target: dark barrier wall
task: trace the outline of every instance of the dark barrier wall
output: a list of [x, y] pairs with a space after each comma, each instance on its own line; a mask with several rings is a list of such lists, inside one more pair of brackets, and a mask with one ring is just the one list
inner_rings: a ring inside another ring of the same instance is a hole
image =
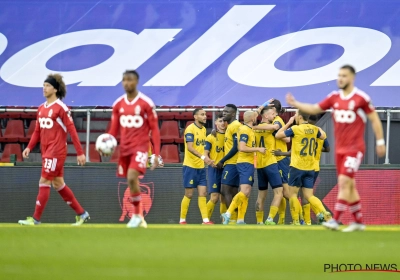
[[[91, 215], [90, 223], [110, 223], [127, 222], [131, 211], [131, 206], [124, 197], [127, 187], [124, 179], [115, 178], [116, 167], [65, 167], [65, 179], [68, 186], [74, 191], [76, 196], [83, 206]], [[400, 224], [400, 170], [395, 169], [381, 170], [360, 170], [356, 178], [362, 199], [365, 220], [369, 224]], [[148, 172], [142, 183], [144, 210], [148, 223], [178, 223], [179, 217], [181, 200], [184, 192], [181, 181], [181, 167], [166, 167], [152, 172]], [[15, 222], [33, 214], [36, 198], [40, 173], [40, 167], [0, 167], [0, 222]], [[42, 218], [42, 222], [49, 223], [73, 223], [75, 213], [63, 201], [56, 191], [52, 190], [49, 202]], [[315, 194], [322, 200], [329, 210], [333, 208], [337, 193], [335, 169], [322, 169], [315, 188]], [[257, 179], [252, 192], [246, 217], [246, 223], [255, 224], [255, 203], [257, 195]], [[187, 219], [189, 223], [202, 223], [197, 203], [197, 197], [193, 196]], [[265, 217], [267, 217], [272, 196], [270, 189], [265, 209]], [[219, 223], [219, 205], [216, 205], [212, 220]], [[291, 220], [288, 206], [287, 213], [287, 224]], [[344, 222], [348, 222], [350, 217], [345, 215]]]

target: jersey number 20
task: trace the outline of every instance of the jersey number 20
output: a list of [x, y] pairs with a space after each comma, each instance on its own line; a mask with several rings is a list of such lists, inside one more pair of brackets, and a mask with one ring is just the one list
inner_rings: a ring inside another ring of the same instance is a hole
[[[303, 143], [303, 148], [301, 149], [300, 154], [301, 156], [305, 156], [309, 155], [310, 156], [314, 156], [315, 152], [315, 147], [316, 142], [315, 138], [307, 139], [309, 138], [303, 138], [301, 141], [302, 145]], [[307, 152], [307, 148], [308, 150], [308, 155]]]

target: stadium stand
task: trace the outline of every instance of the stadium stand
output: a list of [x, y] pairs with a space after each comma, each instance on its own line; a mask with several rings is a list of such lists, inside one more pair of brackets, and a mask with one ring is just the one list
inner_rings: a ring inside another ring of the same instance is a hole
[[178, 163], [180, 162], [180, 158], [178, 149], [177, 145], [171, 144], [167, 144], [169, 145], [164, 145], [162, 146], [160, 154], [163, 159], [164, 162], [167, 163]]
[[10, 144], [6, 144], [1, 158], [1, 162], [10, 162], [10, 156], [13, 154], [17, 155], [16, 156], [16, 160], [20, 162], [24, 161], [23, 160], [22, 155], [21, 145], [16, 143], [12, 144], [8, 143]]
[[5, 131], [3, 135], [0, 139], [0, 142], [7, 142], [11, 143], [21, 141], [19, 140], [25, 138], [25, 134], [23, 122], [22, 120], [9, 120], [6, 127]]
[[170, 120], [172, 121], [164, 121], [162, 122], [160, 130], [161, 140], [162, 143], [174, 143], [174, 140], [180, 137], [179, 133], [178, 122], [174, 120]]

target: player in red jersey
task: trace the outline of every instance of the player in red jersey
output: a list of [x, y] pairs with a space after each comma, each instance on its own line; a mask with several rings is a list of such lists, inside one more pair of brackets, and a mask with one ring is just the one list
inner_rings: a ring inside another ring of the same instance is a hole
[[347, 232], [366, 229], [362, 219], [360, 197], [356, 188], [354, 176], [358, 169], [365, 151], [364, 135], [365, 125], [368, 118], [371, 122], [376, 139], [376, 152], [379, 157], [383, 157], [386, 152], [385, 143], [381, 121], [372, 104], [369, 96], [359, 89], [354, 86], [355, 74], [355, 69], [349, 65], [345, 65], [340, 69], [337, 82], [338, 86], [340, 90], [334, 91], [324, 100], [318, 104], [307, 104], [299, 102], [289, 93], [285, 98], [288, 104], [297, 108], [304, 112], [315, 115], [331, 108], [333, 117], [335, 133], [336, 159], [339, 192], [334, 211], [334, 218], [322, 224], [327, 228], [337, 230], [339, 226], [340, 219], [343, 213], [348, 207], [355, 221], [351, 225], [342, 231]]
[[120, 156], [118, 165], [117, 176], [127, 178], [131, 196], [130, 200], [134, 207], [133, 215], [127, 226], [128, 228], [147, 227], [146, 223], [140, 212], [141, 206], [141, 199], [140, 188], [138, 178], [145, 174], [148, 160], [149, 140], [150, 131], [154, 150], [155, 158], [154, 163], [151, 168], [153, 170], [159, 165], [160, 145], [160, 134], [158, 124], [158, 119], [153, 101], [148, 97], [137, 90], [137, 86], [139, 79], [139, 74], [133, 70], [127, 70], [123, 75], [123, 86], [126, 93], [114, 102], [112, 115], [111, 126], [109, 133], [116, 137], [120, 129]]
[[78, 165], [85, 165], [86, 159], [77, 134], [69, 108], [61, 101], [66, 95], [66, 87], [61, 75], [57, 74], [50, 74], [44, 82], [43, 91], [46, 102], [39, 106], [37, 116], [35, 130], [29, 143], [27, 148], [23, 151], [23, 156], [27, 158], [32, 150], [40, 140], [42, 159], [42, 171], [39, 183], [39, 193], [37, 197], [35, 211], [32, 217], [29, 217], [25, 220], [20, 220], [18, 224], [25, 225], [35, 225], [40, 224], [40, 220], [49, 198], [51, 185], [56, 189], [63, 199], [76, 213], [76, 223], [72, 224], [77, 226], [81, 225], [90, 218], [88, 213], [81, 206], [75, 197], [71, 189], [65, 184], [63, 176], [64, 172], [64, 164], [67, 154], [67, 132], [71, 136], [74, 146], [77, 152], [77, 159]]

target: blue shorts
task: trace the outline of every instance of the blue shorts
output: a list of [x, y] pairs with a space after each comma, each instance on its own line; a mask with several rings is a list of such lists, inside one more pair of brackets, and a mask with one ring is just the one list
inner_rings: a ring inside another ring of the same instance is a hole
[[274, 164], [273, 164], [263, 168], [257, 169], [258, 181], [258, 189], [261, 190], [267, 190], [268, 188], [268, 184], [270, 184], [272, 188], [273, 189], [278, 187], [282, 187], [282, 180], [277, 163], [276, 163]]
[[289, 182], [289, 186], [296, 187], [313, 188], [315, 171], [314, 170], [308, 171], [300, 170], [293, 167], [290, 167], [289, 176], [288, 175]]
[[254, 169], [254, 164], [246, 163], [237, 163], [237, 169], [239, 173], [240, 181], [240, 185], [244, 185], [244, 184], [248, 185], [253, 186], [254, 182], [254, 173], [255, 167]]
[[234, 187], [239, 187], [239, 175], [236, 164], [226, 164], [223, 170], [222, 179], [222, 184], [227, 185]]
[[199, 169], [194, 168], [186, 166], [183, 166], [183, 184], [184, 188], [196, 188], [199, 186], [207, 186], [206, 169], [203, 168]]
[[210, 166], [208, 168], [208, 193], [220, 193], [221, 191], [221, 182], [223, 170], [221, 169], [214, 168]]
[[288, 178], [290, 162], [290, 158], [289, 157], [285, 157], [285, 158], [279, 161], [278, 162], [278, 166], [280, 174], [282, 179], [282, 183], [288, 183]]
[[319, 175], [319, 171], [315, 171], [314, 176], [314, 186]]

